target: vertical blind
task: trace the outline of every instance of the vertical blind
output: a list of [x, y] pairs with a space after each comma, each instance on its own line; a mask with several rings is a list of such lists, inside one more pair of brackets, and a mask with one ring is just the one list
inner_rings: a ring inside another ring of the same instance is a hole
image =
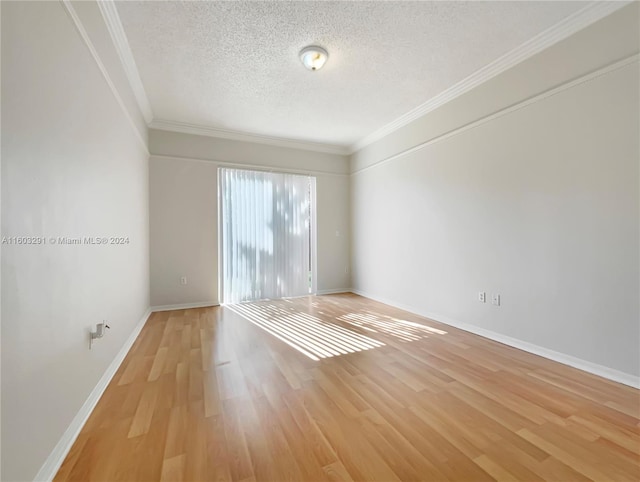
[[222, 294], [224, 303], [234, 303], [251, 300], [298, 296], [310, 293], [311, 187], [312, 177], [298, 175], [220, 168], [219, 172], [221, 201], [221, 228]]

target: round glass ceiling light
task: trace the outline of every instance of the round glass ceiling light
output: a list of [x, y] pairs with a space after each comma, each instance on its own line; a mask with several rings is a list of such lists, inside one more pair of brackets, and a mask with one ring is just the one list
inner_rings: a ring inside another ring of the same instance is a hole
[[300, 54], [300, 58], [304, 66], [309, 70], [314, 71], [318, 70], [322, 68], [326, 62], [328, 58], [328, 52], [324, 49], [320, 47], [316, 46], [308, 46], [301, 50]]

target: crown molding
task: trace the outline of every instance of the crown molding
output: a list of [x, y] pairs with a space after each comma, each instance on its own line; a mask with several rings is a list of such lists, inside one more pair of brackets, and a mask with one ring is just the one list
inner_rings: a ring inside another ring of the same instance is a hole
[[129, 44], [114, 1], [112, 0], [102, 0], [97, 2], [99, 8], [112, 40], [113, 44], [122, 64], [124, 71], [134, 95], [139, 108], [147, 124], [153, 120], [153, 114], [152, 109], [144, 88]]
[[113, 81], [112, 80], [106, 67], [102, 61], [95, 47], [81, 21], [79, 16], [73, 6], [71, 0], [59, 0], [71, 20], [93, 59], [120, 107], [128, 120], [138, 140], [146, 153], [149, 154], [146, 137], [146, 132], [141, 133], [132, 117]]
[[149, 158], [152, 163], [155, 160], [162, 160], [186, 162], [193, 162], [211, 164], [221, 167], [236, 169], [242, 169], [256, 171], [260, 171], [276, 173], [287, 173], [308, 176], [323, 176], [346, 177], [352, 175], [348, 172], [330, 171], [326, 171], [314, 169], [294, 168], [284, 167], [279, 165], [267, 164], [257, 164], [241, 162], [231, 162], [214, 158], [190, 157], [151, 153]]
[[569, 16], [467, 77], [434, 97], [363, 138], [349, 147], [350, 155], [377, 141], [406, 125], [465, 93], [477, 86], [504, 72], [518, 64], [625, 6], [632, 1], [600, 1], [591, 4]]
[[640, 54], [634, 54], [627, 57], [552, 88], [504, 108], [500, 109], [469, 123], [465, 124], [426, 140], [416, 145], [365, 166], [351, 170], [350, 175], [354, 175], [400, 158], [404, 156], [418, 151], [438, 142], [455, 136], [491, 121], [546, 99], [559, 93], [577, 86], [640, 61]]
[[344, 146], [335, 145], [284, 138], [274, 137], [257, 134], [211, 127], [158, 119], [153, 119], [148, 128], [169, 131], [239, 141], [271, 145], [281, 147], [326, 153], [341, 155], [349, 155], [348, 147]]

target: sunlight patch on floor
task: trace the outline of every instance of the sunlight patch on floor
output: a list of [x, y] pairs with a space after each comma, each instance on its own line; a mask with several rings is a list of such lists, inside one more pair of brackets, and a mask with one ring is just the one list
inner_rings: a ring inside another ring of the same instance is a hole
[[226, 305], [226, 307], [310, 358], [314, 360], [358, 352], [384, 346], [384, 343], [340, 326], [322, 320], [309, 314], [301, 312], [293, 308], [286, 309], [274, 304], [260, 304], [246, 303]]
[[355, 313], [344, 314], [336, 319], [358, 327], [373, 333], [380, 333], [392, 336], [406, 342], [416, 341], [434, 334], [441, 335], [447, 334], [447, 332], [442, 330], [436, 329], [419, 323], [370, 312], [365, 312]]

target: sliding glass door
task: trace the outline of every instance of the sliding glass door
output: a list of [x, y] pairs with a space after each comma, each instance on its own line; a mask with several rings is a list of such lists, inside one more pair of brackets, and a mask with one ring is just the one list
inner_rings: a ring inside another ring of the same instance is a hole
[[219, 168], [220, 205], [220, 259], [221, 265], [220, 278], [222, 301], [226, 303], [235, 303], [244, 301], [298, 296], [309, 294], [313, 288], [313, 250], [315, 234], [312, 221], [315, 197], [315, 178], [308, 176], [224, 168]]

